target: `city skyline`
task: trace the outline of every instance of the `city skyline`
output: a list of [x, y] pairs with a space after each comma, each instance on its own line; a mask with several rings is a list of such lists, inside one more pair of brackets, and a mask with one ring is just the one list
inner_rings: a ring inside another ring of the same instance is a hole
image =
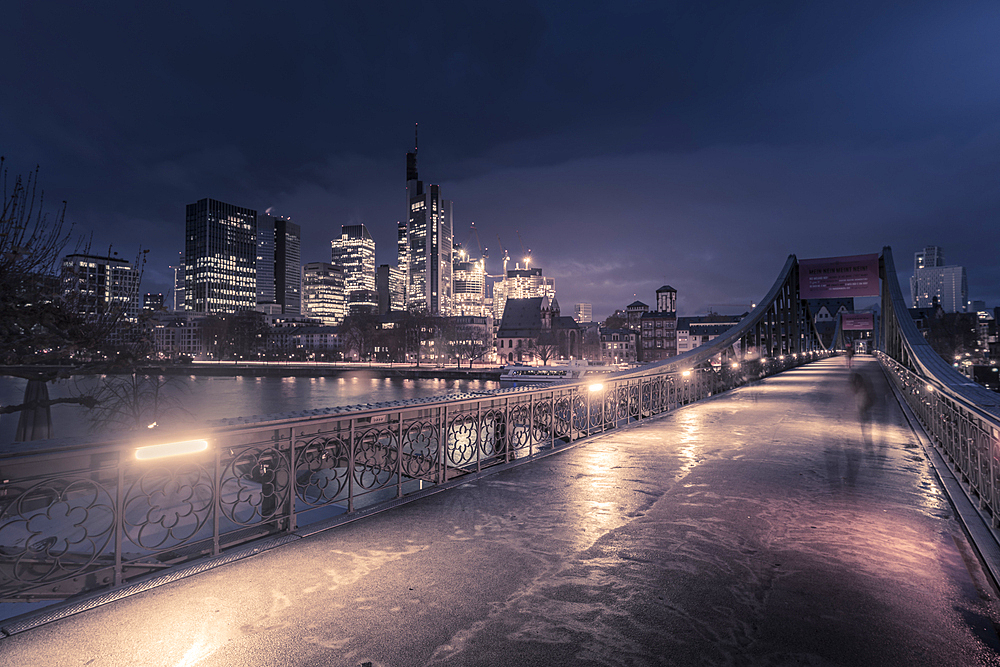
[[[345, 15], [317, 4], [230, 17], [210, 2], [195, 10], [66, 6], [56, 17], [29, 3], [14, 2], [12, 37], [0, 49], [10, 66], [1, 76], [9, 97], [0, 114], [0, 150], [11, 173], [28, 173], [38, 163], [48, 202], [68, 201], [68, 221], [124, 256], [149, 247], [142, 291], [169, 293], [177, 253], [183, 246], [185, 204], [207, 197], [285, 216], [302, 227], [302, 263], [321, 261], [342, 225], [366, 224], [377, 244], [377, 264], [395, 264], [397, 223], [404, 217], [402, 160], [412, 145], [413, 122], [421, 123], [421, 175], [455, 202], [453, 237], [475, 253], [471, 222], [489, 251], [488, 274], [501, 274], [497, 234], [515, 262], [523, 244], [557, 285], [560, 304], [591, 303], [598, 319], [638, 298], [648, 304], [663, 283], [678, 288], [678, 312], [694, 314], [762, 298], [790, 252], [802, 259], [877, 252], [889, 244], [899, 259], [930, 245], [946, 247], [950, 262], [966, 267], [970, 298], [1000, 305], [995, 154], [1000, 144], [995, 73], [1000, 10], [990, 3], [849, 4], [788, 10], [734, 5], [680, 11], [636, 4], [574, 7], [573, 13], [543, 3], [481, 8], [443, 4], [434, 12], [358, 8]], [[245, 34], [289, 36], [284, 53], [241, 46]], [[433, 17], [448, 24], [434, 44], [413, 40]], [[281, 99], [281, 104], [246, 104], [247, 97]], [[910, 278], [909, 262], [899, 262], [901, 285]], [[423, 71], [440, 85], [429, 86], [412, 72]], [[188, 34], [188, 49], [168, 34]]]

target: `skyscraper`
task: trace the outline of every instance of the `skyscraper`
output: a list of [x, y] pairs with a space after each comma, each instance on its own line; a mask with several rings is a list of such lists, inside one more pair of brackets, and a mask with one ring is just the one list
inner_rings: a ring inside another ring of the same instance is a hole
[[257, 249], [256, 262], [256, 304], [271, 304], [276, 303], [275, 276], [275, 218], [267, 214], [260, 214], [257, 218], [257, 234], [256, 245]]
[[965, 268], [960, 266], [939, 266], [923, 268], [917, 271], [914, 276], [916, 292], [913, 307], [931, 307], [936, 299], [944, 311], [948, 313], [959, 312], [967, 312], [968, 294], [967, 278]]
[[510, 299], [518, 299], [535, 298], [545, 296], [551, 301], [555, 299], [554, 279], [543, 277], [541, 268], [520, 268], [517, 264], [514, 269], [507, 270], [503, 281], [494, 284], [493, 307], [493, 317], [498, 320], [502, 319], [506, 301]]
[[301, 231], [300, 226], [283, 217], [265, 213], [257, 215], [257, 304], [279, 304], [281, 314], [290, 315], [301, 315]]
[[320, 319], [324, 325], [336, 326], [342, 322], [346, 313], [346, 301], [343, 270], [339, 265], [322, 262], [306, 263], [303, 268], [303, 283], [302, 290], [304, 314]]
[[349, 310], [351, 303], [360, 304], [364, 309], [377, 310], [375, 243], [364, 224], [342, 226], [341, 237], [331, 242], [331, 254], [332, 262], [342, 267]]
[[416, 145], [414, 151], [406, 155], [406, 175], [407, 223], [398, 222], [397, 239], [397, 250], [400, 266], [406, 270], [407, 297], [407, 309], [424, 310], [437, 315], [450, 315], [452, 308], [452, 268], [453, 212], [452, 202], [442, 198], [439, 185], [431, 185], [425, 190], [423, 182], [419, 179], [417, 169], [417, 150]]
[[968, 302], [968, 289], [965, 268], [960, 266], [946, 266], [943, 257], [943, 248], [936, 246], [927, 246], [924, 250], [915, 253], [914, 264], [914, 275], [910, 278], [912, 307], [931, 307], [936, 299], [945, 312], [966, 312]]
[[578, 323], [591, 322], [592, 321], [592, 304], [588, 303], [580, 303], [575, 305], [575, 314], [574, 318]]
[[943, 266], [945, 265], [943, 257], [943, 248], [936, 246], [926, 246], [923, 251], [919, 251], [915, 253], [914, 264], [914, 270], [925, 268]]
[[480, 259], [474, 261], [468, 257], [465, 251], [458, 247], [454, 253], [453, 274], [453, 291], [452, 314], [458, 316], [471, 316], [486, 317], [485, 292], [486, 276], [484, 260]]
[[186, 206], [185, 263], [185, 310], [205, 313], [232, 313], [237, 311], [254, 309], [257, 295], [256, 274], [256, 248], [257, 214], [255, 210], [206, 198]]
[[177, 259], [175, 264], [168, 267], [174, 271], [173, 289], [173, 298], [172, 309], [176, 311], [185, 309], [185, 277], [184, 252], [179, 250]]
[[274, 218], [275, 249], [274, 274], [276, 300], [282, 307], [282, 315], [301, 315], [301, 227], [285, 218]]
[[399, 267], [383, 264], [378, 267], [376, 280], [378, 299], [378, 314], [384, 315], [394, 311], [401, 311], [405, 309], [405, 282], [404, 273]]

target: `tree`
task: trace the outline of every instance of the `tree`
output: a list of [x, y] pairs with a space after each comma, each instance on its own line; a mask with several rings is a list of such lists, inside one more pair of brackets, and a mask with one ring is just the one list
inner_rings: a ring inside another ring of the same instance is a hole
[[975, 355], [978, 343], [978, 315], [974, 313], [945, 313], [940, 318], [931, 318], [927, 339], [934, 350], [946, 360], [949, 364], [954, 363], [955, 359], [966, 354]]
[[555, 358], [559, 353], [559, 345], [556, 334], [551, 330], [545, 330], [539, 335], [536, 346], [535, 351], [543, 365], [547, 364], [551, 360]]
[[422, 342], [432, 337], [436, 328], [435, 319], [425, 310], [419, 311], [408, 311], [403, 314], [399, 321], [406, 353], [415, 355], [416, 364], [419, 368]]
[[[18, 441], [46, 438], [51, 434], [50, 406], [60, 403], [73, 403], [93, 408], [98, 402], [94, 395], [82, 395], [50, 400], [47, 384], [66, 375], [64, 369], [40, 370], [25, 365], [65, 363], [83, 364], [84, 372], [102, 373], [113, 372], [123, 363], [134, 360], [136, 355], [128, 353], [129, 341], [111, 342], [110, 336], [124, 316], [124, 304], [90, 301], [84, 290], [72, 289], [75, 275], [61, 271], [61, 260], [73, 237], [72, 227], [65, 224], [66, 202], [52, 216], [45, 211], [44, 193], [38, 189], [38, 168], [26, 177], [16, 176], [10, 189], [4, 158], [0, 157], [0, 179], [3, 199], [0, 213], [0, 335], [0, 359], [9, 366], [3, 373], [28, 380], [23, 403], [0, 408], [2, 414], [21, 413], [16, 436]], [[73, 252], [89, 253], [89, 247], [78, 241]], [[140, 251], [136, 264], [141, 276], [140, 260], [144, 260], [145, 253]], [[138, 279], [133, 289], [138, 293]]]
[[599, 332], [595, 329], [589, 328], [584, 331], [581, 347], [581, 357], [588, 360], [597, 361], [601, 360], [601, 344]]
[[622, 329], [627, 328], [628, 324], [627, 317], [620, 311], [616, 311], [615, 313], [607, 318], [603, 326], [608, 329]]
[[345, 355], [353, 351], [357, 356], [358, 360], [370, 359], [374, 349], [379, 328], [378, 316], [370, 313], [360, 313], [346, 317], [340, 329], [344, 342]]
[[228, 315], [225, 320], [226, 332], [221, 347], [223, 356], [234, 359], [253, 358], [258, 358], [264, 347], [268, 330], [266, 319], [263, 313], [252, 310], [244, 310]]

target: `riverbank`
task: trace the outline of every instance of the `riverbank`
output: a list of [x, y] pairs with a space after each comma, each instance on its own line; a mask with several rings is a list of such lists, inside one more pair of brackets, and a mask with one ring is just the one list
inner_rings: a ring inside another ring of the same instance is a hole
[[[414, 379], [445, 379], [499, 381], [501, 371], [498, 367], [465, 368], [428, 366], [414, 366], [381, 364], [302, 362], [196, 362], [189, 364], [169, 364], [141, 367], [140, 371], [150, 374], [175, 375], [189, 375], [213, 377], [362, 377]], [[68, 375], [91, 374], [79, 367], [67, 366], [39, 365], [35, 366], [0, 366], [0, 376], [20, 377], [25, 373], [49, 373], [58, 371]]]

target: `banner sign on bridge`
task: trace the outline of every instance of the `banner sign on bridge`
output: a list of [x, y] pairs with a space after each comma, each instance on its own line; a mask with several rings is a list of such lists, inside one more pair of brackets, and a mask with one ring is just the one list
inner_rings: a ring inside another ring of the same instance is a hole
[[803, 260], [799, 260], [799, 299], [816, 299], [879, 296], [878, 254]]
[[874, 330], [874, 317], [872, 313], [842, 313], [842, 330]]

